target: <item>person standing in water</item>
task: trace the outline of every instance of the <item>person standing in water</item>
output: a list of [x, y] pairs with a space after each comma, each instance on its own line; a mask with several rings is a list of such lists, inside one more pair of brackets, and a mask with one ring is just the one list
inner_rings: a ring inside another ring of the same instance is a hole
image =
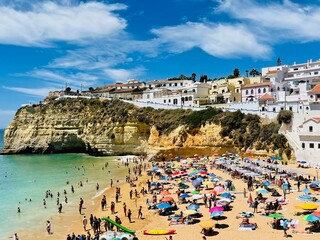
[[46, 227], [47, 232], [49, 235], [52, 234], [51, 231], [51, 224], [49, 220], [47, 220]]
[[19, 238], [16, 232], [13, 237], [13, 240], [19, 240]]

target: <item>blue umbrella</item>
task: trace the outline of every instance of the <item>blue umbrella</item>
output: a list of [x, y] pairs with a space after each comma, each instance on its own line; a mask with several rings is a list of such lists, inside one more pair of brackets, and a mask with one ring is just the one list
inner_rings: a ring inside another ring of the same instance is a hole
[[161, 209], [165, 209], [173, 207], [168, 203], [162, 203], [156, 206], [158, 207], [156, 208]]
[[187, 209], [190, 210], [196, 210], [200, 208], [200, 206], [196, 204], [192, 204], [188, 206]]
[[308, 194], [310, 193], [310, 189], [306, 188], [301, 191]]
[[310, 214], [306, 217], [303, 217], [303, 219], [309, 222], [320, 221], [320, 217]]
[[190, 195], [186, 193], [185, 193], [181, 195], [180, 194], [180, 198], [182, 198], [182, 199], [190, 197]]
[[308, 195], [302, 195], [298, 196], [298, 199], [302, 201], [311, 201], [312, 199], [312, 197]]
[[180, 189], [185, 189], [189, 188], [189, 186], [185, 184], [182, 184], [180, 185], [179, 186]]
[[209, 173], [211, 174], [208, 174], [208, 176], [213, 177], [217, 176], [213, 173]]
[[216, 212], [212, 212], [210, 215], [210, 217], [216, 217], [220, 216], [224, 214], [224, 212], [220, 211], [214, 211]]
[[153, 166], [152, 171], [156, 171], [160, 169], [158, 167], [154, 167]]
[[228, 179], [226, 180], [224, 181], [226, 182], [232, 182], [232, 181]]
[[320, 184], [320, 180], [315, 180], [317, 181], [313, 181], [312, 184], [320, 185], [318, 184]]
[[157, 182], [153, 182], [149, 185], [153, 186], [157, 186], [158, 183]]
[[225, 192], [223, 193], [219, 196], [226, 198], [231, 198], [232, 196], [229, 192]]
[[269, 193], [269, 191], [265, 189], [260, 189], [256, 192], [263, 194], [265, 194]]
[[266, 181], [262, 183], [264, 186], [270, 186], [272, 184], [268, 181]]
[[192, 182], [192, 185], [195, 187], [199, 187], [201, 184], [199, 181], [195, 180]]
[[204, 178], [200, 177], [199, 176], [196, 180], [196, 181], [201, 182], [203, 182]]

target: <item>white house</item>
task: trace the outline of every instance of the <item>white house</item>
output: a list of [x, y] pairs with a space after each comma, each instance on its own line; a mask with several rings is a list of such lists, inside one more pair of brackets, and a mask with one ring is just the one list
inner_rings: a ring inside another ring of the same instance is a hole
[[320, 60], [318, 60], [314, 62], [311, 60], [309, 60], [305, 63], [298, 64], [294, 63], [293, 65], [289, 66], [289, 71], [288, 69], [287, 75], [284, 79], [285, 82], [290, 82], [294, 85], [298, 85], [299, 81], [303, 81], [310, 82], [315, 78], [319, 77], [320, 73]]
[[[317, 151], [320, 151], [320, 117], [318, 118], [311, 118], [302, 123], [298, 128], [298, 134], [301, 142], [301, 146], [302, 150], [315, 150], [315, 155]], [[320, 163], [320, 158], [319, 161]]]
[[267, 93], [272, 96], [274, 92], [273, 85], [269, 82], [263, 82], [265, 83], [247, 84], [242, 86], [241, 91], [242, 98], [242, 102], [254, 101], [258, 101], [259, 98]]

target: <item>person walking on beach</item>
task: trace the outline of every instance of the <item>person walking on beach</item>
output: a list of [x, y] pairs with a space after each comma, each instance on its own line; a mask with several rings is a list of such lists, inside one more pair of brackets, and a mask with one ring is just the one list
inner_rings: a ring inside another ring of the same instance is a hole
[[16, 232], [13, 237], [13, 240], [19, 240], [19, 238]]
[[140, 218], [141, 220], [143, 215], [142, 212], [142, 206], [140, 206], [138, 212], [138, 220]]
[[132, 213], [130, 209], [128, 209], [127, 218], [128, 216], [129, 223], [131, 223], [131, 217]]
[[46, 207], [46, 201], [47, 200], [43, 199], [43, 205], [45, 209]]
[[127, 216], [127, 208], [126, 203], [123, 203], [123, 205], [124, 215]]
[[83, 204], [84, 202], [82, 198], [80, 198], [79, 207], [79, 213], [82, 214], [82, 210]]
[[52, 234], [51, 231], [51, 224], [49, 220], [47, 220], [46, 227], [47, 232], [49, 235]]
[[61, 213], [62, 211], [62, 204], [60, 202], [58, 209], [58, 213]]
[[21, 213], [20, 207], [18, 207], [17, 213]]
[[86, 228], [88, 221], [86, 217], [87, 216], [84, 216], [82, 221], [83, 225], [84, 231], [87, 231]]
[[111, 208], [110, 206], [111, 210], [111, 214], [115, 214], [115, 203], [113, 202], [111, 202]]

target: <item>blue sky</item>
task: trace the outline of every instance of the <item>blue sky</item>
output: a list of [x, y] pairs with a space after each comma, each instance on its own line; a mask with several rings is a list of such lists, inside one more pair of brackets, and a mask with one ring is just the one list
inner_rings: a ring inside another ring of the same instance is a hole
[[295, 61], [304, 62], [308, 59], [319, 60], [320, 34], [320, 0], [299, 1], [287, 0], [163, 0], [129, 0], [89, 1], [67, 0], [44, 1], [40, 0], [0, 0], [0, 128], [6, 127], [21, 104], [39, 102], [51, 90], [63, 89], [67, 82], [72, 89], [95, 87], [105, 84], [134, 79], [146, 81], [177, 76], [181, 74], [190, 75], [194, 72], [199, 76], [204, 73], [211, 78], [227, 76], [237, 67], [244, 76], [246, 69], [258, 68], [275, 65], [277, 57], [281, 58], [283, 64], [291, 64]]

